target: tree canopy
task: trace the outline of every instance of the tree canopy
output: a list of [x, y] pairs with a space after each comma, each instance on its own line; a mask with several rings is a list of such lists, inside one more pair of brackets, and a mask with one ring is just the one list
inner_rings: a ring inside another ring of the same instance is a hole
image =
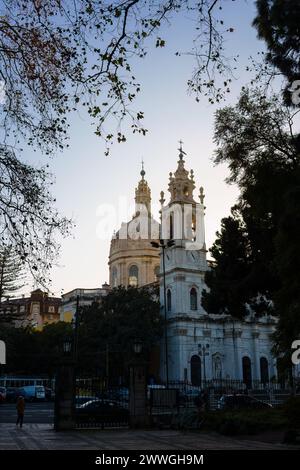
[[300, 80], [300, 63], [299, 59], [300, 49], [300, 29], [299, 25], [300, 9], [300, 4], [298, 0], [256, 0], [257, 15], [253, 22], [258, 32], [258, 37], [264, 41], [267, 47], [267, 52], [264, 58], [264, 73], [268, 78], [269, 81], [280, 73], [284, 78], [284, 95], [287, 102], [292, 104], [291, 91], [299, 89], [299, 82], [297, 87], [293, 87], [293, 82]]
[[215, 156], [215, 163], [226, 162], [230, 170], [228, 181], [237, 184], [240, 190], [239, 202], [232, 210], [232, 215], [222, 220], [222, 227], [210, 252], [217, 261], [217, 267], [207, 274], [206, 280], [211, 292], [204, 293], [203, 304], [209, 311], [215, 313], [227, 312], [242, 319], [249, 311], [249, 305], [257, 315], [268, 313], [278, 314], [279, 320], [276, 338], [277, 351], [285, 352], [290, 351], [291, 343], [300, 333], [299, 315], [295, 314], [299, 308], [299, 271], [300, 252], [298, 240], [299, 232], [299, 216], [300, 202], [299, 195], [300, 171], [299, 134], [294, 134], [293, 115], [289, 107], [285, 106], [280, 96], [267, 97], [257, 90], [243, 90], [236, 106], [226, 107], [216, 112], [215, 139], [218, 147]]
[[66, 337], [72, 333], [71, 325], [64, 322], [58, 322], [58, 323], [46, 325], [41, 332], [30, 327], [20, 328], [15, 328], [11, 326], [1, 326], [1, 339], [5, 340], [7, 351], [7, 363], [4, 370], [9, 373], [32, 375], [39, 374], [44, 374], [53, 377], [57, 369], [57, 366], [62, 356], [63, 346], [63, 342]]
[[[120, 287], [115, 289], [105, 297], [101, 303], [81, 308], [78, 329], [77, 369], [78, 373], [103, 375], [103, 377], [108, 373], [110, 377], [125, 376], [129, 362], [133, 357], [133, 346], [135, 341], [141, 341], [143, 347], [142, 358], [147, 359], [153, 347], [158, 343], [162, 333], [162, 318], [156, 292], [152, 290]], [[53, 376], [63, 353], [63, 343], [67, 336], [75, 340], [75, 332], [71, 323], [61, 322], [51, 324], [45, 325], [42, 331], [38, 331], [31, 327], [17, 328], [10, 326], [1, 326], [1, 339], [5, 341], [7, 346], [7, 372], [34, 374], [45, 374]]]
[[104, 374], [107, 366], [106, 362], [108, 358], [111, 365], [119, 364], [123, 371], [128, 367], [128, 362], [133, 356], [133, 346], [135, 341], [141, 341], [143, 348], [143, 354], [146, 359], [155, 344], [157, 344], [162, 333], [162, 317], [160, 313], [159, 303], [156, 299], [157, 293], [146, 288], [124, 287], [119, 287], [114, 289], [104, 298], [100, 304], [95, 304], [82, 310], [78, 344], [78, 366], [84, 371], [100, 369]]

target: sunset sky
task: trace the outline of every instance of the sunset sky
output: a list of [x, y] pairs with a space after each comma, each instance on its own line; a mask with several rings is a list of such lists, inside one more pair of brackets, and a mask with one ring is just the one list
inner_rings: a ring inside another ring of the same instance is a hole
[[[185, 51], [190, 49], [193, 36], [190, 19], [177, 16], [170, 27], [165, 26], [160, 35], [166, 40], [166, 47], [161, 49], [154, 48], [155, 38], [148, 45], [148, 57], [136, 62], [134, 73], [143, 87], [139, 97], [134, 104], [135, 109], [142, 109], [145, 113], [145, 126], [149, 131], [146, 137], [128, 134], [127, 143], [115, 144], [109, 157], [104, 157], [104, 144], [94, 133], [89, 117], [82, 111], [71, 117], [70, 148], [51, 159], [50, 166], [57, 179], [53, 190], [60, 212], [74, 219], [76, 227], [71, 238], [63, 240], [59, 266], [53, 269], [51, 292], [57, 295], [78, 287], [97, 287], [108, 280], [108, 267], [109, 237], [99, 237], [99, 227], [103, 229], [103, 218], [99, 215], [111, 207], [116, 216], [111, 215], [111, 223], [116, 231], [124, 218], [121, 208], [128, 207], [128, 219], [133, 214], [134, 191], [140, 178], [141, 160], [145, 162], [146, 179], [151, 187], [154, 217], [158, 217], [157, 209], [160, 191], [164, 190], [168, 197], [167, 189], [169, 172], [177, 168], [179, 139], [183, 139], [186, 156], [186, 169], [194, 169], [197, 197], [201, 185], [205, 190], [207, 248], [211, 246], [215, 238], [215, 233], [220, 227], [220, 219], [227, 215], [238, 194], [237, 189], [223, 182], [228, 173], [225, 166], [214, 167], [212, 159], [215, 146], [213, 142], [214, 113], [218, 107], [209, 104], [204, 96], [198, 104], [187, 92], [187, 81], [191, 75], [194, 64], [190, 56], [175, 57], [176, 50]], [[251, 76], [245, 70], [250, 55], [256, 56], [257, 52], [263, 50], [263, 44], [256, 39], [256, 31], [250, 26], [255, 13], [254, 2], [241, 0], [233, 2], [229, 0], [224, 11], [225, 26], [235, 28], [226, 45], [228, 55], [240, 54], [235, 83], [225, 104], [235, 104], [242, 86], [250, 81]], [[25, 157], [32, 162], [37, 162], [36, 154]], [[40, 157], [39, 163], [47, 163], [46, 157]]]

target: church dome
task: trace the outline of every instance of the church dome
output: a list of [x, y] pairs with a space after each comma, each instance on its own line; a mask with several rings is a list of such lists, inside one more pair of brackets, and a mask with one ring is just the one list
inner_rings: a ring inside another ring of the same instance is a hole
[[115, 233], [111, 241], [109, 259], [110, 283], [111, 287], [116, 287], [120, 285], [144, 286], [156, 282], [158, 278], [160, 260], [159, 249], [151, 246], [151, 234], [158, 233], [159, 223], [153, 219], [151, 212], [151, 191], [145, 178], [145, 171], [143, 165], [140, 173], [142, 178], [141, 178], [135, 191], [135, 197], [136, 211], [130, 222], [123, 223], [119, 231]]

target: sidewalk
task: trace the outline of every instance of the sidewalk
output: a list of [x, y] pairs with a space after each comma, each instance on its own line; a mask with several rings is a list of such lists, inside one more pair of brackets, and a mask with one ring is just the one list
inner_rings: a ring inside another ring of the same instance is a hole
[[58, 450], [62, 449], [76, 450], [80, 449], [85, 450], [203, 450], [220, 450], [225, 449], [248, 450], [282, 450], [293, 449], [293, 447], [280, 444], [270, 444], [251, 440], [237, 440], [215, 434], [185, 433], [169, 430], [103, 430], [78, 430], [56, 433], [51, 425], [43, 424], [26, 424], [21, 430], [12, 424], [0, 424], [0, 450]]

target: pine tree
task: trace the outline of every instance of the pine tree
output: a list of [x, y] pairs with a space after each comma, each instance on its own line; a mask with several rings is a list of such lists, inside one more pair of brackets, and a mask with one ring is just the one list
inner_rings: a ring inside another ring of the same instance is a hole
[[0, 250], [0, 303], [8, 296], [13, 294], [24, 286], [23, 279], [24, 281], [24, 271], [22, 263], [20, 259], [16, 253], [12, 249], [8, 247], [1, 247]]

